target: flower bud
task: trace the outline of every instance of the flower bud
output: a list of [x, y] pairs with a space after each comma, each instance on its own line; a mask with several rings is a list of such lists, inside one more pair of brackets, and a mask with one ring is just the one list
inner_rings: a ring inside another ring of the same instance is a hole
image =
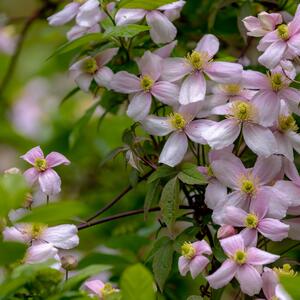
[[229, 225], [225, 225], [221, 226], [218, 230], [217, 234], [217, 238], [220, 239], [226, 238], [236, 234], [237, 232], [235, 228], [233, 226]]
[[76, 269], [77, 265], [78, 265], [78, 261], [77, 258], [72, 255], [66, 255], [62, 257], [61, 256], [61, 260], [62, 268], [69, 271], [72, 270]]

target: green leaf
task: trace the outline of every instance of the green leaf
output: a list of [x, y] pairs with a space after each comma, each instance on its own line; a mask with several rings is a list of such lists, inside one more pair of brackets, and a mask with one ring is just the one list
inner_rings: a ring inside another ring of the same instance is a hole
[[196, 165], [189, 163], [183, 165], [182, 171], [178, 174], [178, 178], [184, 183], [192, 185], [196, 184], [203, 185], [207, 183], [207, 181], [203, 175], [199, 172]]
[[26, 195], [29, 189], [24, 178], [21, 174], [6, 174], [0, 177], [0, 217], [5, 217], [11, 209], [15, 209], [20, 207], [25, 203]]
[[159, 287], [160, 291], [163, 291], [164, 286], [167, 279], [172, 269], [173, 259], [174, 248], [173, 247], [173, 242], [174, 241], [170, 240], [166, 243], [162, 244], [162, 247], [158, 250], [154, 256], [152, 266], [155, 279]]
[[160, 201], [160, 206], [162, 214], [163, 219], [167, 226], [171, 227], [174, 223], [178, 214], [179, 206], [179, 183], [177, 177], [175, 177], [169, 181], [165, 186], [162, 192], [161, 198]]
[[200, 296], [193, 295], [191, 296], [190, 296], [186, 299], [189, 300], [202, 300], [204, 299]]
[[165, 245], [170, 242], [170, 238], [166, 236], [164, 236], [156, 240], [152, 248], [147, 256], [146, 262], [147, 262], [153, 259], [155, 254]]
[[296, 276], [297, 277], [286, 276], [282, 275], [281, 277], [280, 275], [280, 281], [284, 288], [292, 298], [293, 299], [299, 299], [299, 295], [300, 279], [300, 275]]
[[64, 96], [65, 97], [61, 100], [60, 105], [65, 104], [63, 103], [69, 99], [78, 92], [80, 91], [80, 88], [78, 87], [76, 87], [73, 89], [68, 93], [66, 94], [68, 95]]
[[149, 10], [153, 10], [161, 6], [174, 2], [174, 0], [153, 0], [149, 1], [141, 0], [121, 0], [118, 5], [119, 8], [139, 8]]
[[18, 222], [33, 222], [44, 223], [50, 225], [56, 224], [65, 221], [69, 221], [75, 217], [85, 214], [87, 209], [85, 205], [77, 201], [64, 201], [66, 202], [49, 203], [49, 205], [41, 206], [35, 208], [29, 213], [22, 217]]
[[148, 184], [162, 178], [171, 177], [175, 176], [177, 173], [178, 172], [174, 169], [168, 166], [159, 166], [156, 171], [148, 178]]
[[64, 284], [63, 290], [69, 290], [79, 288], [83, 282], [87, 279], [92, 276], [108, 270], [112, 267], [105, 265], [93, 265], [91, 266], [90, 266], [81, 270], [80, 270], [79, 274], [72, 277]]
[[71, 148], [72, 148], [83, 133], [83, 132], [86, 127], [86, 126], [92, 117], [95, 111], [99, 105], [99, 101], [98, 101], [88, 109], [85, 113], [75, 124], [73, 130], [70, 135], [69, 138], [69, 143]]
[[136, 264], [127, 268], [122, 275], [120, 283], [121, 287], [122, 295], [124, 300], [135, 300], [139, 299], [148, 300], [155, 300], [154, 282], [151, 273], [144, 266], [140, 264]]
[[184, 242], [193, 241], [196, 239], [195, 237], [199, 231], [199, 228], [192, 226], [187, 228], [176, 237], [174, 244], [174, 248], [179, 254], [181, 251], [181, 246], [182, 246]]
[[161, 194], [161, 191], [160, 180], [155, 180], [157, 181], [151, 182], [152, 183], [148, 184], [148, 188], [144, 203], [144, 217], [146, 221], [148, 214], [149, 210], [151, 207], [152, 206], [158, 202]]
[[223, 292], [224, 292], [225, 288], [221, 288], [219, 289], [214, 290], [216, 289], [214, 289], [212, 290], [211, 299], [212, 300], [221, 300]]
[[150, 27], [149, 26], [133, 24], [127, 24], [129, 25], [118, 26], [112, 27], [106, 32], [107, 36], [112, 37], [116, 37], [131, 38], [137, 35], [142, 32], [149, 31]]
[[83, 36], [72, 41], [66, 43], [61, 46], [57, 49], [55, 51], [48, 59], [48, 60], [53, 57], [56, 56], [60, 55], [65, 54], [80, 47], [85, 46], [90, 43], [93, 42], [98, 42], [96, 43], [104, 42], [108, 40], [108, 37], [101, 33], [91, 33]]
[[0, 264], [1, 266], [6, 265], [8, 265], [24, 258], [25, 253], [27, 248], [26, 245], [20, 243], [12, 242], [2, 242], [1, 240], [0, 245]]

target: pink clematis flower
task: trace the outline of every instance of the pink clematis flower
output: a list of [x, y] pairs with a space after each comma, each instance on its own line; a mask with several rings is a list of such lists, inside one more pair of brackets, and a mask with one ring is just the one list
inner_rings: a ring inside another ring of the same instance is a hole
[[162, 44], [168, 43], [174, 40], [177, 34], [177, 30], [175, 26], [170, 22], [178, 17], [181, 10], [185, 3], [185, 1], [180, 0], [160, 7], [155, 10], [133, 9], [125, 9], [123, 8], [119, 9], [115, 17], [116, 23], [118, 25], [123, 25], [135, 23], [139, 22], [145, 18], [147, 23], [150, 27], [150, 35], [153, 41], [157, 44], [164, 43]]
[[83, 91], [88, 92], [92, 81], [94, 79], [98, 85], [105, 88], [110, 89], [110, 84], [113, 77], [113, 73], [111, 69], [105, 66], [118, 52], [118, 48], [111, 48], [102, 51], [93, 57], [92, 56], [88, 56], [78, 61], [71, 66], [69, 70], [71, 77]]
[[62, 10], [55, 14], [51, 16], [47, 19], [50, 25], [55, 26], [59, 26], [67, 23], [76, 17], [76, 23], [80, 26], [89, 28], [93, 26], [106, 16], [100, 9], [98, 0], [84, 0], [82, 1], [74, 1], [66, 5]]
[[260, 63], [270, 69], [274, 68], [279, 64], [282, 59], [299, 56], [300, 52], [300, 46], [299, 42], [300, 36], [300, 6], [298, 6], [296, 13], [292, 21], [287, 24], [282, 24], [278, 26], [275, 30], [268, 33], [260, 40], [258, 47], [257, 47], [259, 51], [265, 51], [258, 59]]
[[71, 249], [75, 247], [79, 244], [79, 240], [77, 227], [74, 225], [66, 224], [50, 227], [45, 226], [47, 225], [38, 224], [22, 223], [18, 223], [11, 227], [7, 227], [3, 230], [3, 234], [4, 240], [9, 241], [14, 241], [24, 243], [31, 245], [37, 245], [41, 244], [46, 243], [50, 244], [57, 248], [62, 249]]
[[217, 82], [224, 83], [230, 83], [238, 81], [241, 77], [242, 73], [242, 66], [236, 63], [222, 62], [213, 62], [212, 60], [214, 55], [218, 52], [219, 46], [219, 41], [214, 35], [208, 34], [202, 37], [194, 51], [185, 58], [168, 58], [164, 60], [164, 64], [162, 76], [163, 79], [172, 82], [178, 81], [185, 77], [180, 90], [179, 101], [182, 105], [200, 101], [204, 99], [206, 92], [206, 81], [204, 75], [205, 74], [211, 79]]
[[171, 114], [167, 117], [158, 117], [151, 114], [142, 121], [142, 125], [145, 130], [152, 135], [159, 136], [165, 136], [171, 133], [167, 141], [164, 146], [159, 158], [159, 162], [173, 167], [182, 161], [188, 148], [188, 138], [196, 143], [202, 144], [206, 144], [206, 142], [202, 136], [204, 131], [215, 123], [209, 120], [193, 120], [199, 110], [199, 103], [193, 103], [185, 106], [180, 106], [178, 110], [175, 113]]
[[116, 91], [121, 93], [130, 94], [132, 98], [128, 107], [127, 114], [132, 118], [137, 121], [143, 120], [149, 113], [151, 106], [153, 96], [163, 103], [172, 106], [178, 103], [177, 101], [179, 92], [178, 86], [169, 82], [160, 80], [162, 69], [162, 58], [159, 56], [148, 51], [146, 51], [143, 56], [139, 59], [137, 61], [141, 75], [140, 77], [137, 76], [124, 71], [119, 72], [114, 75], [111, 84], [111, 88]]
[[262, 37], [268, 33], [275, 30], [277, 25], [281, 24], [283, 22], [281, 14], [277, 13], [270, 13], [270, 14], [264, 11], [260, 13], [259, 13], [257, 17], [249, 16], [245, 18], [242, 20], [247, 30], [248, 30], [247, 35], [250, 36], [258, 37]]
[[268, 203], [268, 199], [264, 198], [257, 198], [250, 203], [249, 212], [237, 207], [229, 206], [224, 209], [224, 213], [223, 220], [224, 224], [229, 225], [236, 227], [244, 227], [240, 234], [245, 238], [246, 237], [250, 244], [256, 245], [257, 240], [258, 232], [267, 238], [273, 241], [280, 241], [287, 237], [289, 230], [289, 226], [283, 223], [278, 220], [273, 218], [269, 218], [267, 215], [269, 208]]
[[220, 239], [227, 238], [229, 237], [237, 234], [237, 231], [233, 226], [229, 225], [223, 225], [218, 229], [217, 234], [217, 238]]
[[118, 293], [120, 291], [117, 289], [113, 288], [111, 284], [109, 283], [104, 284], [102, 281], [97, 279], [98, 280], [90, 280], [85, 282], [84, 284], [84, 288], [88, 290], [91, 294], [98, 297], [98, 299], [104, 300], [106, 296], [107, 296]]
[[69, 41], [72, 41], [86, 34], [93, 33], [97, 33], [101, 32], [101, 28], [100, 28], [99, 24], [96, 24], [91, 27], [86, 27], [75, 24], [67, 33], [67, 37]]
[[233, 156], [230, 160], [224, 159], [213, 161], [211, 165], [212, 171], [216, 178], [224, 185], [232, 189], [232, 193], [228, 194], [226, 202], [227, 206], [236, 206], [248, 210], [251, 201], [255, 199], [261, 199], [265, 198], [269, 200], [269, 209], [268, 213], [270, 217], [276, 218], [280, 219], [285, 216], [289, 203], [283, 202], [283, 193], [271, 186], [268, 186], [277, 176], [281, 169], [281, 159], [276, 156], [271, 156], [268, 158], [258, 158], [253, 168], [250, 169], [246, 169], [239, 158], [233, 159]]
[[209, 259], [203, 254], [210, 255], [212, 254], [212, 250], [208, 244], [205, 240], [201, 240], [193, 243], [185, 242], [181, 248], [182, 254], [179, 258], [178, 265], [179, 271], [182, 276], [184, 276], [190, 271], [191, 275], [193, 279], [197, 277], [204, 269], [209, 263]]
[[221, 149], [230, 145], [238, 138], [241, 132], [242, 132], [245, 143], [256, 155], [267, 157], [275, 153], [277, 149], [277, 144], [274, 136], [270, 129], [262, 126], [261, 124], [260, 111], [256, 105], [250, 101], [241, 99], [214, 108], [211, 112], [214, 114], [223, 115], [227, 118], [217, 123], [204, 133], [204, 137], [213, 149]]
[[24, 172], [24, 175], [29, 184], [31, 185], [38, 181], [41, 189], [44, 194], [49, 195], [54, 195], [59, 193], [61, 189], [61, 180], [59, 176], [53, 169], [53, 168], [62, 164], [67, 165], [71, 163], [66, 157], [61, 154], [57, 152], [52, 152], [45, 157], [43, 152], [39, 146], [33, 148], [20, 157], [32, 165], [33, 167]]
[[[291, 110], [297, 112], [300, 101], [300, 94], [298, 90], [289, 86], [296, 73], [288, 75], [286, 70], [282, 67], [278, 66], [266, 75], [259, 72], [248, 70], [250, 71], [245, 71], [245, 75], [244, 82], [246, 87], [252, 89], [258, 89], [259, 91], [252, 99], [253, 104], [258, 108], [260, 119], [260, 123], [264, 126], [272, 126], [279, 116], [280, 110], [280, 104], [281, 100], [285, 100]], [[290, 61], [287, 66], [292, 67]]]
[[243, 237], [239, 235], [236, 235], [219, 241], [225, 253], [228, 257], [218, 270], [206, 277], [212, 288], [217, 289], [222, 287], [229, 283], [235, 276], [240, 285], [242, 292], [251, 296], [258, 294], [262, 287], [262, 280], [260, 274], [256, 268], [266, 264], [272, 263], [277, 260], [280, 256], [271, 254], [254, 247], [245, 248]]

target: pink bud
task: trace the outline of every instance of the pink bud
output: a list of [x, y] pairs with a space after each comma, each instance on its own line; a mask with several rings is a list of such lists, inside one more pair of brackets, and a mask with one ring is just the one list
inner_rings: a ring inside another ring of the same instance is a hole
[[233, 226], [229, 225], [222, 225], [218, 230], [217, 235], [218, 239], [221, 239], [229, 237], [233, 235], [237, 234], [237, 232], [235, 228]]

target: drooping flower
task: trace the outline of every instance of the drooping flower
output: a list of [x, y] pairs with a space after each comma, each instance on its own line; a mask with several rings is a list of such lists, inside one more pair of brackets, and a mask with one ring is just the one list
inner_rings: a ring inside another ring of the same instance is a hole
[[45, 157], [43, 152], [39, 146], [33, 148], [20, 157], [32, 165], [33, 167], [24, 172], [24, 175], [29, 184], [33, 184], [38, 181], [41, 189], [44, 194], [49, 195], [54, 195], [59, 193], [61, 189], [61, 180], [59, 176], [53, 169], [53, 168], [62, 164], [67, 165], [71, 162], [63, 155], [57, 152], [52, 152]]
[[237, 234], [237, 231], [233, 226], [229, 225], [223, 225], [218, 229], [217, 234], [217, 238], [220, 239], [227, 238], [229, 237]]
[[105, 297], [119, 292], [119, 290], [114, 288], [113, 287], [110, 283], [105, 283], [105, 284], [100, 280], [96, 279], [98, 280], [90, 280], [85, 282], [84, 284], [84, 288], [88, 290], [91, 294], [96, 296], [101, 300], [105, 300]]
[[238, 138], [241, 132], [242, 132], [243, 137], [246, 144], [253, 152], [260, 156], [267, 157], [277, 152], [277, 144], [274, 136], [270, 129], [261, 125], [260, 110], [253, 102], [241, 99], [219, 106], [215, 107], [212, 111], [213, 114], [223, 115], [227, 118], [217, 123], [204, 133], [204, 137], [213, 149], [221, 149], [230, 145]]
[[174, 40], [176, 36], [177, 32], [176, 27], [171, 22], [178, 17], [181, 10], [185, 3], [185, 1], [180, 0], [160, 7], [154, 10], [134, 9], [127, 9], [123, 8], [119, 9], [115, 16], [116, 24], [120, 26], [123, 25], [137, 23], [146, 18], [146, 21], [150, 28], [150, 35], [153, 41], [157, 44], [164, 43], [162, 44], [168, 43]]
[[3, 230], [3, 234], [4, 240], [9, 241], [14, 241], [24, 243], [31, 245], [37, 245], [45, 243], [48, 243], [59, 249], [71, 249], [75, 247], [79, 244], [79, 240], [77, 227], [75, 225], [67, 224], [60, 225], [51, 227], [47, 227], [46, 225], [42, 224], [21, 223], [17, 223], [12, 227], [7, 227]]
[[205, 240], [201, 240], [193, 243], [186, 242], [182, 245], [181, 250], [182, 255], [179, 257], [178, 266], [180, 274], [184, 276], [190, 271], [191, 275], [193, 279], [197, 277], [204, 269], [208, 264], [209, 260], [204, 254], [208, 255], [212, 255], [212, 250], [208, 244]]
[[149, 133], [156, 136], [165, 136], [171, 133], [167, 141], [164, 146], [159, 158], [159, 162], [168, 165], [172, 167], [180, 163], [183, 159], [188, 147], [188, 138], [196, 143], [206, 144], [206, 142], [202, 136], [204, 131], [215, 122], [208, 120], [194, 120], [194, 119], [198, 112], [199, 108], [199, 103], [193, 103], [188, 105], [182, 106], [175, 112], [167, 117], [159, 117], [152, 115], [150, 115], [143, 120], [142, 123], [143, 128]]
[[255, 268], [272, 263], [277, 260], [280, 256], [271, 254], [254, 247], [246, 248], [243, 239], [241, 235], [236, 235], [219, 241], [225, 253], [228, 257], [218, 270], [206, 277], [210, 285], [215, 289], [221, 288], [230, 282], [235, 277], [239, 283], [243, 293], [252, 296], [258, 293], [262, 287], [262, 279], [260, 273]]
[[230, 83], [238, 81], [241, 77], [242, 73], [242, 66], [236, 63], [222, 62], [213, 62], [213, 56], [218, 52], [219, 46], [219, 41], [214, 35], [208, 34], [203, 36], [192, 53], [188, 54], [186, 58], [168, 58], [164, 60], [164, 64], [162, 78], [167, 81], [174, 82], [185, 78], [180, 89], [179, 102], [183, 105], [203, 100], [206, 93], [206, 81], [204, 76], [205, 74], [211, 79], [220, 83]]
[[260, 41], [258, 46], [258, 50], [264, 52], [259, 58], [258, 60], [261, 64], [270, 69], [275, 68], [280, 62], [282, 60], [286, 58], [293, 58], [300, 55], [300, 50], [299, 40], [300, 36], [300, 6], [298, 6], [296, 13], [292, 21], [287, 24], [282, 24], [276, 27], [276, 29], [266, 34]]
[[137, 76], [124, 71], [119, 72], [114, 75], [111, 84], [111, 88], [116, 91], [121, 93], [130, 94], [132, 97], [127, 112], [128, 116], [137, 121], [143, 120], [149, 113], [151, 106], [153, 96], [163, 103], [172, 106], [178, 103], [178, 99], [179, 89], [177, 85], [160, 79], [162, 70], [162, 58], [159, 56], [148, 51], [146, 51], [142, 57], [137, 60], [140, 72], [140, 77]]
[[249, 16], [245, 18], [242, 20], [247, 30], [248, 30], [247, 35], [250, 36], [258, 37], [262, 37], [268, 33], [275, 30], [277, 25], [281, 24], [283, 22], [281, 14], [277, 13], [270, 13], [270, 14], [264, 11], [259, 13], [257, 17]]
[[110, 84], [113, 77], [113, 71], [109, 67], [105, 66], [118, 52], [118, 48], [111, 48], [104, 50], [94, 56], [88, 56], [78, 61], [71, 66], [69, 70], [71, 77], [83, 91], [88, 92], [93, 78], [99, 86], [104, 88], [110, 89]]

